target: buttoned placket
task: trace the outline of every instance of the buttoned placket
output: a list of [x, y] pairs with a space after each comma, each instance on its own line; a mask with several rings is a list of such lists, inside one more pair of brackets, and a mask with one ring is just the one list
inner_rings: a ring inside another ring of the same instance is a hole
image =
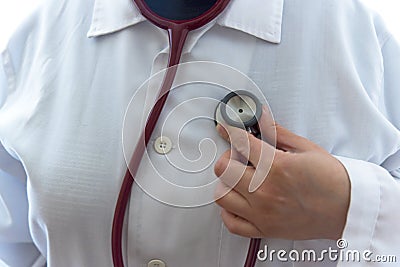
[[[165, 70], [168, 65], [168, 58], [170, 50], [169, 44], [167, 42], [164, 48], [156, 54], [153, 60], [150, 76], [148, 81], [146, 85], [146, 97], [144, 106], [145, 110], [145, 114], [149, 114], [154, 104], [158, 99], [156, 99], [160, 90], [165, 73]], [[189, 55], [192, 50], [201, 37], [215, 24], [215, 20], [214, 20], [201, 28], [190, 33], [189, 34], [186, 41], [181, 57], [181, 63], [185, 62], [186, 55]], [[150, 140], [150, 144], [153, 148], [157, 139], [162, 139], [161, 133], [154, 133], [152, 139]], [[156, 152], [161, 155], [168, 153], [174, 146], [174, 143], [170, 144], [171, 148], [165, 153]], [[164, 33], [167, 37], [167, 31], [160, 29]], [[169, 136], [165, 138], [170, 142]], [[168, 41], [168, 37], [164, 39]]]
[[[169, 50], [168, 45], [165, 48], [156, 54], [153, 61], [151, 69], [150, 77], [146, 86], [145, 112], [144, 114], [150, 114], [151, 109], [158, 99], [157, 99], [162, 83], [165, 72], [165, 70], [168, 64], [168, 54]], [[149, 147], [154, 147], [155, 139], [161, 139], [160, 133], [155, 133], [150, 141]], [[163, 32], [166, 34], [168, 32]], [[147, 121], [147, 118], [144, 119]]]
[[[149, 114], [156, 100], [163, 80], [166, 68], [168, 64], [168, 58], [170, 50], [167, 35], [167, 31], [160, 29], [166, 37], [162, 39], [165, 40], [165, 47], [154, 56], [147, 84], [145, 84], [146, 94], [144, 106], [145, 112], [144, 114]], [[148, 153], [154, 153], [162, 158], [173, 149], [176, 144], [174, 144], [172, 139], [167, 136], [162, 136], [162, 132], [155, 132], [158, 130], [155, 130], [148, 146]], [[190, 53], [202, 36], [215, 24], [215, 20], [200, 29], [189, 33], [183, 50], [180, 63], [184, 63], [190, 54]], [[158, 257], [160, 255], [153, 255], [154, 259], [158, 259], [147, 262], [141, 262], [140, 264], [151, 266], [166, 266], [169, 264]], [[157, 142], [162, 142], [162, 146], [165, 142], [165, 147], [156, 149]]]

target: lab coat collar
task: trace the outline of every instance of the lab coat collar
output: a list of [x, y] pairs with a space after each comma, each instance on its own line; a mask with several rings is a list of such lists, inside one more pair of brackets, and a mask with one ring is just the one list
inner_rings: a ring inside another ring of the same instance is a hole
[[[214, 21], [221, 26], [232, 28], [249, 34], [273, 43], [279, 43], [281, 39], [281, 30], [283, 10], [283, 4], [284, 0], [254, 0], [250, 1], [246, 0], [231, 0], [231, 2], [225, 11]], [[113, 33], [135, 25], [146, 20], [135, 5], [132, 0], [95, 0], [91, 26], [87, 34], [88, 37], [94, 37], [101, 36]]]

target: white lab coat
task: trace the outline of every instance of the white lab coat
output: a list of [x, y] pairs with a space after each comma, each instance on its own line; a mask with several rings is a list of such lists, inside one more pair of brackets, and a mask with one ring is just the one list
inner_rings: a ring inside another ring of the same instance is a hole
[[[0, 140], [4, 149], [0, 150], [0, 264], [12, 266], [43, 266], [56, 267], [85, 266], [112, 267], [110, 243], [113, 212], [125, 168], [122, 139], [124, 113], [132, 96], [146, 79], [166, 66], [168, 47], [167, 34], [144, 19], [130, 0], [56, 0], [47, 2], [20, 27], [1, 56], [0, 73]], [[347, 169], [351, 182], [351, 201], [343, 236], [349, 243], [349, 249], [370, 250], [375, 254], [396, 255], [400, 261], [400, 185], [400, 107], [400, 48], [378, 17], [356, 0], [286, 0], [255, 1], [233, 0], [227, 10], [213, 22], [189, 35], [181, 61], [215, 61], [237, 69], [252, 78], [268, 100], [277, 122], [320, 145], [339, 159]], [[166, 205], [156, 200], [134, 185], [124, 230], [124, 249], [127, 266], [146, 266], [151, 259], [161, 259], [168, 267], [243, 266], [249, 239], [232, 235], [224, 228], [216, 204], [193, 208], [183, 208]], [[154, 140], [162, 134], [169, 137], [174, 145], [170, 154], [182, 152], [191, 160], [200, 156], [197, 144], [207, 136], [215, 141], [219, 156], [227, 146], [214, 130], [213, 121], [200, 121], [184, 127], [179, 140], [172, 134], [179, 125], [172, 123], [157, 126], [138, 174], [149, 180], [155, 177], [153, 164], [159, 173], [179, 184], [203, 183], [215, 178], [212, 166], [196, 174], [180, 171], [153, 149]], [[335, 241], [325, 240], [298, 241], [264, 239], [261, 245], [268, 244], [269, 249], [323, 249], [335, 245]], [[176, 104], [199, 96], [224, 97], [224, 90], [200, 89], [173, 91], [162, 116], [162, 122]], [[275, 259], [273, 263], [257, 262], [258, 266], [370, 266], [365, 262], [280, 262]], [[186, 112], [213, 116], [214, 106], [192, 105]], [[148, 96], [156, 93], [150, 90]]]

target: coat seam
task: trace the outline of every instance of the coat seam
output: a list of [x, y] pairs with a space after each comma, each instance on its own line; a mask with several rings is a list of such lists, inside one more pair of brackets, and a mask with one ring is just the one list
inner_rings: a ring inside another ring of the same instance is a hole
[[2, 59], [1, 63], [3, 66], [7, 81], [7, 94], [9, 94], [13, 91], [15, 90], [16, 84], [16, 75], [14, 69], [12, 65], [12, 62], [10, 54], [6, 48], [1, 54], [1, 59]]

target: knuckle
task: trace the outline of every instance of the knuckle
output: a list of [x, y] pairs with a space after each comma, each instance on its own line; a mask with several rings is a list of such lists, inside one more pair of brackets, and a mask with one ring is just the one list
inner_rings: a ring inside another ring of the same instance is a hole
[[272, 164], [270, 172], [271, 175], [275, 175], [278, 174], [279, 171], [281, 167], [281, 158], [279, 156], [275, 156], [275, 157]]
[[221, 158], [218, 160], [217, 161], [214, 166], [214, 173], [219, 177], [223, 174], [227, 166], [225, 160]]
[[249, 152], [250, 148], [250, 139], [251, 141], [249, 134], [245, 132], [241, 132], [241, 133], [237, 135], [236, 140], [236, 148], [241, 154], [245, 154]]
[[285, 173], [290, 167], [292, 159], [292, 157], [288, 154], [281, 153], [277, 153], [275, 156], [273, 163], [273, 168], [274, 172], [281, 175]]
[[263, 147], [264, 149], [263, 144], [265, 142], [252, 135], [250, 135], [249, 140], [249, 144], [251, 152], [253, 153], [253, 151], [262, 151]]
[[273, 151], [261, 151], [260, 155], [253, 157], [253, 159], [259, 162], [255, 165], [253, 166], [256, 168], [257, 172], [258, 175], [267, 176], [268, 176], [270, 171], [273, 166], [275, 160], [275, 156]]
[[214, 195], [215, 202], [218, 206], [223, 207], [222, 203], [223, 203], [221, 199], [222, 199], [221, 195], [217, 192], [215, 192]]
[[223, 192], [219, 191], [215, 191], [214, 195], [215, 199], [215, 202], [218, 206], [223, 207], [224, 207], [225, 200], [225, 196], [224, 196]]
[[224, 222], [226, 227], [230, 233], [235, 234], [239, 234], [239, 228], [237, 222], [234, 220], [228, 220]]
[[273, 184], [280, 184], [285, 181], [287, 181], [287, 179], [291, 177], [291, 174], [292, 170], [290, 166], [290, 159], [289, 159], [283, 158], [285, 159], [279, 159], [275, 165], [275, 162], [273, 168], [271, 168], [271, 171], [269, 176], [270, 180]]

